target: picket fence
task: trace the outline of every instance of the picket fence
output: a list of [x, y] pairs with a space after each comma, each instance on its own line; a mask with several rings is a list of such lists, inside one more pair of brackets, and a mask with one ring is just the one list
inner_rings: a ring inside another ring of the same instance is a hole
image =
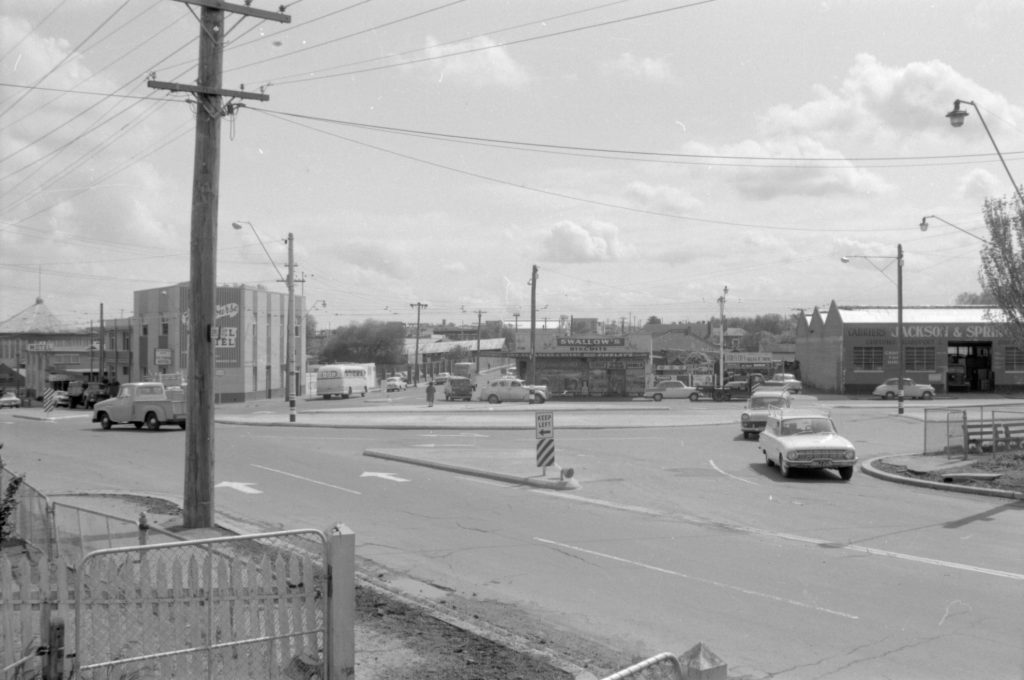
[[0, 554], [0, 661], [1, 677], [38, 677], [41, 660], [33, 654], [41, 643], [41, 619], [45, 611], [65, 621], [65, 653], [84, 678], [116, 677], [237, 678], [279, 677], [291, 665], [316, 667], [325, 643], [326, 589], [319, 561], [291, 554], [241, 554], [220, 544], [216, 552], [203, 545], [202, 552], [183, 552], [189, 544], [171, 544], [128, 550], [100, 551], [75, 564], [34, 556]]

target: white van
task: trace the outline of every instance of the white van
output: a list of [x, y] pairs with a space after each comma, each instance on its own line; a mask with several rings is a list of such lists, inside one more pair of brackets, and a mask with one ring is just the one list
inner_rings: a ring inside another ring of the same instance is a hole
[[357, 394], [365, 397], [372, 379], [366, 366], [355, 364], [337, 364], [321, 366], [317, 372], [317, 381], [316, 385], [317, 393], [325, 399], [330, 399], [336, 396], [347, 398]]

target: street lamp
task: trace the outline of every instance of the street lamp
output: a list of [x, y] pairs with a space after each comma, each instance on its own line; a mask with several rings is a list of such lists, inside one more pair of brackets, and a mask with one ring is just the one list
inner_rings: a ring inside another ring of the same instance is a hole
[[880, 259], [896, 260], [897, 265], [897, 348], [898, 382], [897, 396], [898, 402], [898, 414], [902, 415], [904, 411], [904, 368], [903, 345], [903, 278], [902, 274], [904, 261], [902, 245], [898, 244], [896, 257], [880, 256], [849, 255], [840, 257], [842, 263], [849, 263], [852, 258], [865, 259], [877, 270], [889, 279], [884, 267], [880, 267], [871, 260]]
[[922, 232], [927, 231], [929, 224], [928, 226], [927, 219], [936, 219], [988, 245], [990, 243], [985, 239], [980, 237], [944, 219], [935, 215], [923, 216], [919, 226]]
[[1010, 170], [1003, 157], [977, 105], [972, 101], [955, 99], [953, 110], [946, 114], [954, 128], [958, 128], [963, 126], [965, 118], [970, 114], [966, 111], [961, 109], [959, 105], [963, 104], [973, 106], [1001, 162], [1022, 205], [1024, 205], [1024, 195], [1020, 187], [1014, 179]]
[[293, 376], [295, 372], [294, 339], [295, 330], [294, 311], [294, 243], [293, 233], [289, 232], [287, 237], [288, 253], [288, 272], [286, 277], [281, 277], [281, 273], [252, 223], [247, 221], [239, 221], [231, 223], [234, 230], [242, 230], [244, 225], [248, 225], [251, 229], [279, 276], [287, 284], [288, 296], [286, 326], [286, 360], [285, 397], [289, 404], [289, 422], [296, 422], [296, 408], [293, 387]]

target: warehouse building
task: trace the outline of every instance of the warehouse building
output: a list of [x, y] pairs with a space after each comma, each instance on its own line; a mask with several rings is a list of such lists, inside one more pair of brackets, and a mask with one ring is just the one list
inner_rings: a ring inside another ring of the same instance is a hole
[[[1024, 391], [1024, 347], [1019, 346], [1006, 331], [1001, 309], [986, 306], [904, 307], [902, 311], [904, 377], [935, 386], [938, 394], [1012, 392]], [[796, 355], [804, 385], [824, 391], [854, 394], [870, 392], [885, 380], [898, 376], [900, 359], [898, 349], [899, 308], [895, 307], [838, 306], [833, 300], [826, 313], [816, 308], [812, 313], [798, 317]]]

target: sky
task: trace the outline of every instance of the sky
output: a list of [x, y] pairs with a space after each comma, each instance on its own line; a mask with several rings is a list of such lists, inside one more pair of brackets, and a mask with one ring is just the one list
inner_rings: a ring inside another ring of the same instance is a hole
[[[257, 285], [284, 292], [288, 234], [293, 234], [296, 288], [321, 329], [376, 320], [463, 324], [495, 320], [530, 322], [530, 271], [537, 265], [536, 318], [583, 317], [641, 326], [652, 315], [665, 322], [705, 320], [719, 314], [722, 296], [726, 316], [789, 315], [839, 305], [896, 305], [897, 247], [904, 249], [904, 305], [950, 305], [963, 292], [978, 292], [984, 200], [1012, 195], [1010, 176], [1024, 182], [1024, 59], [1020, 59], [1024, 6], [1019, 0], [718, 0], [678, 2], [663, 0], [301, 0], [284, 5], [289, 24], [226, 14], [223, 88], [268, 94], [269, 101], [245, 100], [222, 120], [216, 262], [219, 283]], [[194, 84], [198, 59], [198, 8], [165, 0], [4, 0], [0, 8], [0, 322], [42, 300], [58, 317], [75, 326], [132, 315], [133, 291], [189, 281], [196, 106], [187, 93], [150, 88], [146, 80]], [[975, 102], [963, 127], [954, 130], [945, 116], [956, 99]], [[277, 12], [281, 3], [253, 0], [253, 7]]]

